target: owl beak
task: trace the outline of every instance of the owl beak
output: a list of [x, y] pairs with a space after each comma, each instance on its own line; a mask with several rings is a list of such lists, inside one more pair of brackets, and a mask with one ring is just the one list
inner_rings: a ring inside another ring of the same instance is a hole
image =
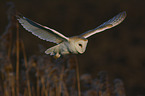
[[85, 52], [86, 48], [82, 48], [81, 52], [78, 52], [81, 54]]

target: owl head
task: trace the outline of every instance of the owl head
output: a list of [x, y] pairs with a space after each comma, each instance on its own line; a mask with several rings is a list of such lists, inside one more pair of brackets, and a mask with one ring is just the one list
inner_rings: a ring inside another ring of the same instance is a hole
[[88, 40], [82, 37], [76, 36], [70, 38], [71, 42], [70, 45], [71, 43], [71, 50], [76, 53], [80, 53], [81, 54], [85, 52], [88, 41]]

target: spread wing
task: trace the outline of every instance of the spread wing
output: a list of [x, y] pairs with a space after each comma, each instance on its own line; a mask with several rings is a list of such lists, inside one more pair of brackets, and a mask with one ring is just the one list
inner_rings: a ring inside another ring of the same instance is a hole
[[126, 11], [122, 12], [115, 16], [111, 19], [102, 24], [96, 28], [92, 30], [90, 30], [80, 35], [81, 36], [85, 38], [91, 37], [90, 36], [103, 31], [107, 29], [109, 29], [119, 24], [124, 20], [126, 16], [126, 12], [124, 12]]
[[41, 39], [55, 43], [57, 43], [57, 44], [67, 40], [69, 40], [69, 38], [60, 33], [55, 30], [45, 26], [39, 24], [23, 16], [19, 15], [15, 16], [17, 17], [17, 19], [22, 26], [27, 30], [36, 36], [37, 36]]

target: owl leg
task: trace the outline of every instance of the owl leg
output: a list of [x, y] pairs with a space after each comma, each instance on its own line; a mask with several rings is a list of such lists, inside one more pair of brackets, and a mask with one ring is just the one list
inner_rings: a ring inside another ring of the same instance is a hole
[[57, 52], [54, 56], [55, 59], [58, 59], [61, 55], [58, 53]]

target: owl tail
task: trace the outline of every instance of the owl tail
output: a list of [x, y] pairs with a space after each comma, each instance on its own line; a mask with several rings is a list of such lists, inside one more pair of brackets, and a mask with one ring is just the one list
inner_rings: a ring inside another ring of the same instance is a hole
[[46, 54], [54, 55], [55, 58], [59, 58], [60, 57], [59, 50], [59, 45], [57, 45], [55, 46], [50, 48], [45, 51]]

